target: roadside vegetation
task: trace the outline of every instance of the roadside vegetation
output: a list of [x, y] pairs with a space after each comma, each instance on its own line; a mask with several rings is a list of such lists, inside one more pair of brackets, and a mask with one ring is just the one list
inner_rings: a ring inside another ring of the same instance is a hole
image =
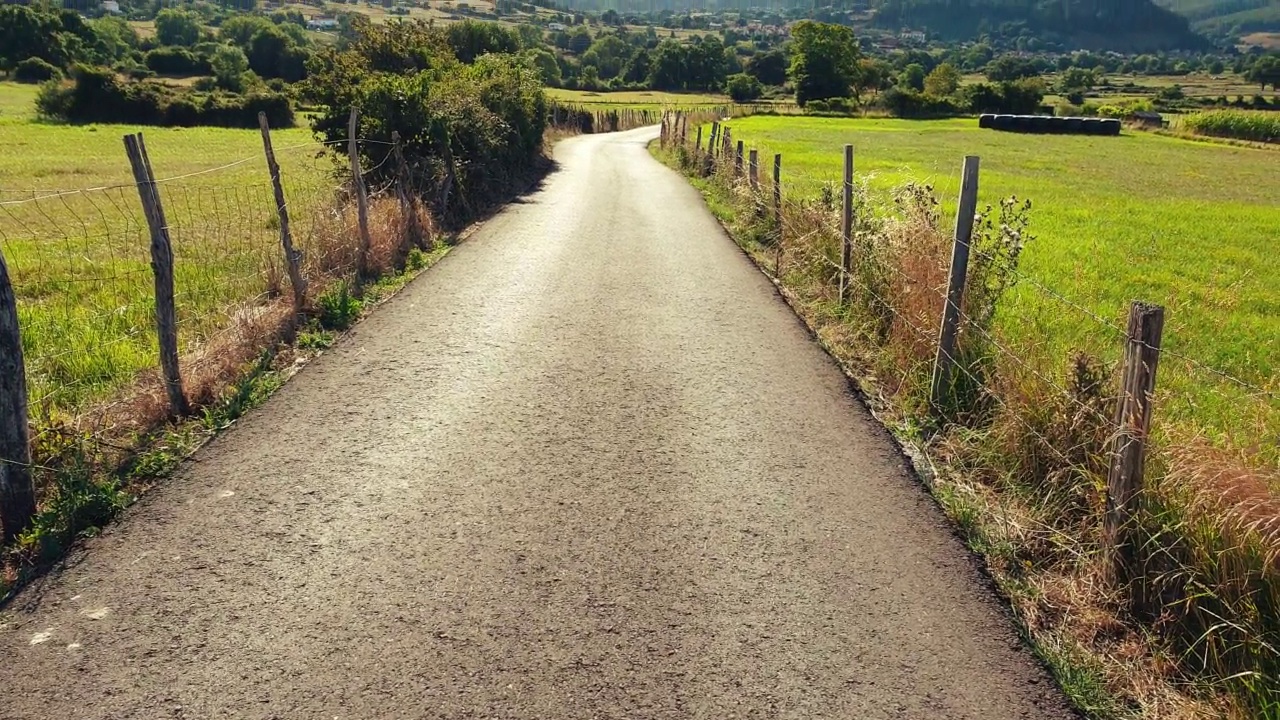
[[[309, 295], [300, 313], [293, 312], [280, 257], [280, 226], [258, 132], [215, 128], [148, 130], [147, 138], [174, 245], [179, 349], [187, 402], [195, 415], [173, 421], [155, 369], [157, 355], [146, 230], [119, 139], [136, 125], [47, 125], [21, 110], [30, 93], [10, 84], [0, 85], [0, 125], [21, 143], [5, 154], [6, 179], [24, 183], [0, 193], [0, 243], [16, 293], [30, 398], [32, 474], [37, 498], [36, 514], [22, 527], [7, 527], [0, 592], [7, 592], [57, 556], [75, 538], [92, 532], [208, 436], [264, 397], [292, 368], [292, 360], [324, 347], [370, 305], [447, 251], [449, 235], [519, 192], [549, 166], [542, 152], [548, 117], [542, 85], [521, 58], [504, 50], [516, 34], [493, 25], [477, 36], [416, 24], [378, 26], [365, 24], [349, 43], [317, 52], [310, 81], [297, 88], [312, 106], [311, 129], [278, 131], [275, 141], [293, 233]], [[350, 110], [361, 111], [355, 130], [362, 181], [370, 190], [368, 244], [360, 239], [348, 157]]]
[[[733, 137], [760, 151], [766, 171], [774, 152], [783, 154], [782, 221], [774, 219], [768, 171], [758, 193], [725, 162], [708, 166], [686, 147], [659, 154], [690, 174], [727, 227], [862, 386], [879, 414], [915, 454], [935, 496], [982, 555], [1040, 655], [1086, 716], [1098, 718], [1267, 718], [1280, 711], [1276, 555], [1280, 457], [1272, 440], [1280, 431], [1280, 403], [1276, 402], [1275, 283], [1266, 248], [1280, 221], [1280, 186], [1269, 180], [1275, 151], [1205, 144], [1154, 135], [1027, 138], [979, 131], [972, 121], [837, 120], [757, 117], [731, 120]], [[1155, 405], [1156, 424], [1138, 545], [1143, 570], [1131, 585], [1116, 586], [1102, 532], [1124, 314], [1131, 299], [1163, 303], [1169, 312]], [[930, 376], [945, 289], [961, 157], [982, 156], [980, 216], [960, 334], [960, 373], [939, 421], [929, 402]], [[846, 142], [856, 146], [854, 257], [850, 303], [839, 300], [841, 147]]]

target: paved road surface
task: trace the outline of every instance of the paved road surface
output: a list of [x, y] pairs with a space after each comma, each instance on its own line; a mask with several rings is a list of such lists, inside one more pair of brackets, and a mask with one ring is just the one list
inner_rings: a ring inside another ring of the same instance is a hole
[[8, 605], [0, 632], [0, 717], [11, 719], [116, 718], [868, 718], [1069, 718], [1053, 682], [1026, 652], [966, 552], [827, 358], [678, 176], [649, 159], [644, 144], [653, 131], [571, 139], [556, 149], [561, 168], [539, 191], [502, 214], [357, 329], [76, 558]]

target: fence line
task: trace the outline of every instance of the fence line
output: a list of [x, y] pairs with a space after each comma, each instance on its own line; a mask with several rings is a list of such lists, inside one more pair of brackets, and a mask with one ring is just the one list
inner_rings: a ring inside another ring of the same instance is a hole
[[[55, 453], [68, 442], [82, 442], [99, 451], [125, 452], [133, 434], [147, 430], [166, 415], [181, 416], [215, 401], [224, 384], [271, 341], [316, 312], [316, 292], [400, 266], [413, 238], [425, 249], [437, 241], [419, 221], [417, 202], [401, 202], [426, 183], [401, 160], [396, 179], [370, 189], [361, 212], [353, 208], [366, 180], [400, 158], [387, 141], [364, 139], [353, 129], [344, 140], [272, 147], [266, 123], [262, 124], [263, 152], [212, 167], [167, 177], [156, 177], [141, 136], [126, 136], [120, 158], [123, 167], [132, 166], [134, 182], [61, 190], [0, 190], [0, 527], [7, 542], [26, 526], [34, 510], [34, 487], [50, 486], [62, 460]], [[344, 173], [335, 151], [357, 150]], [[385, 159], [366, 151], [373, 145], [388, 147]]]
[[[964, 298], [967, 266], [975, 260], [991, 265], [1000, 259], [973, 244], [973, 221], [977, 214], [978, 158], [966, 158], [949, 273], [938, 258], [938, 285], [921, 285], [893, 261], [873, 269], [901, 276], [894, 280], [910, 291], [932, 299], [927, 317], [912, 318], [898, 306], [902, 299], [888, 296], [860, 275], [855, 211], [860, 200], [854, 192], [853, 147], [844, 148], [844, 178], [823, 187], [841, 186], [843, 193], [824, 192], [821, 199], [804, 199], [783, 190], [782, 155], [776, 155], [774, 176], [744, 180], [741, 175], [741, 149], [733, 153], [731, 122], [714, 122], [705, 151], [700, 142], [691, 147], [673, 130], [681, 121], [678, 112], [664, 118], [661, 142], [688, 171], [717, 179], [748, 200], [744, 205], [756, 208], [756, 220], [768, 218], [773, 227], [761, 242], [774, 244], [772, 274], [780, 281], [791, 272], [817, 273], [825, 302], [834, 307], [850, 307], [856, 295], [892, 317], [891, 325], [900, 327], [932, 357], [931, 405], [936, 418], [945, 424], [952, 372], [979, 388], [989, 388], [993, 378], [977, 373], [960, 348], [979, 340], [1011, 368], [1042, 384], [1079, 418], [1085, 418], [1108, 443], [1104, 465], [1109, 469], [1103, 527], [1098, 530], [1114, 562], [1114, 579], [1122, 584], [1140, 573], [1133, 528], [1144, 491], [1143, 460], [1152, 428], [1157, 366], [1161, 358], [1176, 359], [1198, 372], [1208, 373], [1251, 393], [1250, 397], [1276, 399], [1277, 392], [1163, 347], [1159, 330], [1164, 323], [1164, 308], [1135, 301], [1128, 309], [1131, 320], [1127, 329], [1011, 266], [1011, 278], [1103, 328], [1125, 348], [1120, 383], [1107, 394], [1118, 399], [1113, 417], [1101, 405], [1086, 401], [1024, 357], [970, 312]], [[1034, 428], [995, 391], [986, 391], [981, 398], [995, 403], [1047, 452], [1070, 466], [1081, 452], [1096, 452], [1093, 445], [1082, 440], [1076, 447], [1063, 447]], [[926, 324], [939, 323], [937, 333], [925, 331]], [[765, 148], [752, 147], [751, 155], [767, 152]]]

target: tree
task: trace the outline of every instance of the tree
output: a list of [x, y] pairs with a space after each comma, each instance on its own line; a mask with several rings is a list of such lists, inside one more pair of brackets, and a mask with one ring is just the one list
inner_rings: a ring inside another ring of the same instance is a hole
[[618, 13], [613, 9], [609, 9], [602, 14], [601, 21], [604, 25], [611, 26], [616, 26], [621, 24]]
[[654, 89], [663, 90], [677, 90], [684, 88], [686, 75], [685, 62], [686, 54], [684, 48], [678, 41], [668, 38], [659, 43], [651, 55], [651, 67], [648, 84]]
[[943, 63], [937, 67], [924, 79], [923, 88], [927, 94], [937, 97], [949, 97], [958, 90], [962, 77], [958, 69], [949, 63]]
[[607, 80], [617, 76], [623, 71], [625, 65], [631, 56], [631, 49], [625, 42], [615, 35], [604, 35], [597, 39], [582, 56], [582, 66], [596, 66], [600, 78]]
[[899, 76], [898, 86], [919, 92], [924, 90], [924, 86], [926, 75], [924, 67], [919, 64], [913, 63], [905, 67]]
[[859, 63], [858, 78], [854, 85], [854, 98], [861, 104], [863, 92], [868, 91], [880, 92], [890, 86], [890, 80], [893, 74], [893, 67], [886, 61], [873, 58], [863, 58]]
[[771, 51], [754, 55], [747, 63], [745, 69], [746, 73], [758, 80], [761, 84], [769, 86], [780, 86], [786, 83], [787, 69], [787, 63], [785, 55], [781, 50], [771, 50]]
[[250, 15], [235, 15], [225, 20], [219, 28], [218, 38], [224, 42], [228, 42], [246, 49], [254, 35], [262, 29], [275, 26], [272, 22], [265, 17]]
[[1095, 85], [1096, 79], [1094, 72], [1090, 70], [1083, 69], [1079, 67], [1073, 67], [1062, 73], [1058, 81], [1058, 89], [1064, 93], [1070, 93], [1077, 92], [1089, 89]]
[[648, 81], [651, 69], [651, 62], [649, 50], [640, 47], [630, 59], [623, 73], [623, 80], [628, 83], [640, 84]]
[[251, 69], [260, 76], [264, 78], [272, 78], [282, 76], [279, 71], [283, 60], [292, 45], [292, 39], [274, 25], [269, 25], [255, 32], [249, 42], [246, 52]]
[[996, 82], [1013, 81], [1022, 78], [1039, 76], [1039, 71], [1030, 60], [1011, 55], [1004, 55], [989, 62], [985, 69], [985, 73], [989, 80]]
[[763, 87], [758, 79], [748, 73], [739, 73], [729, 76], [726, 82], [725, 90], [734, 102], [744, 103], [758, 99], [763, 94]]
[[590, 32], [585, 26], [577, 26], [568, 34], [566, 50], [576, 55], [582, 55], [589, 49], [592, 43]]
[[200, 23], [197, 15], [186, 11], [170, 8], [160, 10], [155, 19], [156, 38], [163, 45], [188, 46], [194, 45], [199, 41], [200, 33]]
[[555, 55], [550, 51], [544, 48], [524, 50], [523, 56], [528, 60], [530, 65], [538, 71], [542, 80], [543, 84], [553, 87], [557, 86], [561, 83], [562, 74]]
[[1245, 75], [1247, 81], [1258, 83], [1263, 90], [1270, 84], [1274, 90], [1280, 90], [1280, 55], [1268, 55], [1256, 60]]
[[210, 60], [211, 67], [218, 86], [234, 92], [238, 92], [243, 89], [243, 78], [250, 68], [249, 61], [244, 52], [238, 47], [227, 45], [220, 45]]
[[809, 100], [851, 96], [858, 77], [861, 54], [857, 40], [851, 28], [843, 26], [806, 20], [796, 23], [792, 30], [792, 58], [790, 72], [795, 89], [797, 103], [803, 107]]

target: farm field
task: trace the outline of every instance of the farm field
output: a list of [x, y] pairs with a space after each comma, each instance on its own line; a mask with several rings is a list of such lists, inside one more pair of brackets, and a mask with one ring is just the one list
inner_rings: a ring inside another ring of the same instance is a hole
[[715, 94], [695, 93], [677, 93], [658, 91], [637, 91], [599, 92], [547, 87], [546, 92], [549, 99], [565, 103], [594, 104], [606, 105], [612, 107], [662, 107], [686, 105], [723, 105], [732, 102], [727, 96]]
[[[197, 349], [225, 325], [234, 307], [262, 296], [278, 266], [278, 225], [259, 132], [254, 130], [46, 124], [33, 119], [34, 87], [0, 82], [0, 243], [19, 302], [31, 393], [45, 411], [66, 414], [125, 385], [142, 370], [156, 366], [147, 232], [122, 139], [125, 134], [142, 131], [165, 205], [174, 243], [180, 341], [184, 352]], [[272, 133], [301, 245], [309, 245], [315, 207], [332, 199], [331, 163], [307, 128], [296, 128]]]
[[[1129, 301], [1139, 299], [1166, 305], [1165, 356], [1160, 367], [1160, 418], [1176, 419], [1182, 428], [1248, 446], [1280, 433], [1280, 275], [1275, 272], [1274, 241], [1280, 234], [1280, 154], [1273, 150], [1225, 146], [1139, 133], [1119, 137], [1033, 136], [979, 131], [974, 120], [921, 121], [751, 117], [732, 121], [733, 136], [765, 154], [783, 153], [783, 187], [790, 196], [816, 197], [824, 183], [836, 184], [840, 176], [843, 143], [854, 144], [856, 178], [867, 185], [875, 202], [887, 202], [890, 190], [910, 181], [930, 182], [943, 200], [943, 225], [952, 225], [962, 157], [977, 154], [982, 160], [980, 207], [1012, 195], [1032, 200], [1030, 233], [1035, 237], [1023, 254], [1022, 272], [1027, 278], [1001, 313], [1004, 330], [1027, 354], [1022, 358], [1061, 377], [1071, 351], [1082, 348], [1114, 361], [1122, 350], [1119, 332], [1103, 323], [1121, 327]], [[1253, 390], [1224, 380], [1218, 372], [1244, 380]], [[1038, 283], [1070, 302], [1053, 297], [1030, 283]]]

